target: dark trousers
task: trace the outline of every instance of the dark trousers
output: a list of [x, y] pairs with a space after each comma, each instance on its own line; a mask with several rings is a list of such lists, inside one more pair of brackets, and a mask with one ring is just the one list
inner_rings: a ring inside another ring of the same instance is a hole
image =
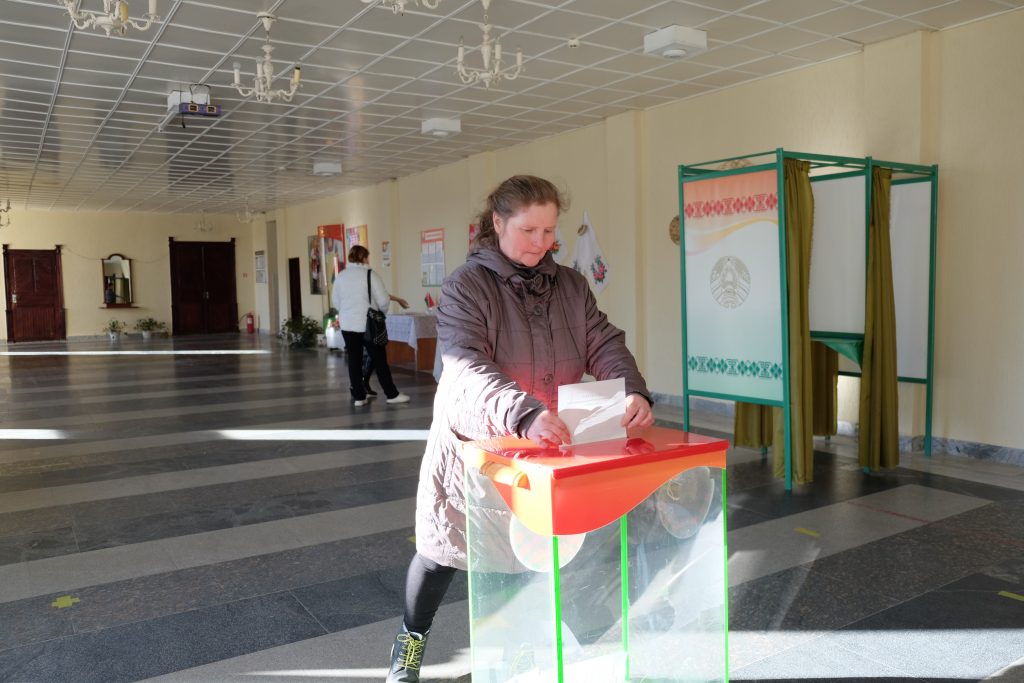
[[416, 553], [410, 564], [407, 575], [404, 611], [404, 622], [407, 630], [423, 634], [429, 630], [439, 607], [457, 570], [451, 567], [440, 565]]
[[365, 344], [362, 332], [353, 332], [342, 330], [346, 351], [347, 362], [350, 380], [350, 392], [354, 400], [366, 400], [365, 385], [362, 371], [364, 347], [372, 362], [374, 371], [387, 398], [393, 398], [400, 393], [394, 384], [386, 357], [385, 348], [374, 344]]

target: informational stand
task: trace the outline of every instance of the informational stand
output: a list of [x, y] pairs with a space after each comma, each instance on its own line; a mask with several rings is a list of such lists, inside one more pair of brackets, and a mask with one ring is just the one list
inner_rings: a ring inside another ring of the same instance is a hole
[[656, 681], [727, 681], [727, 603], [725, 497], [726, 441], [658, 427], [630, 431], [628, 439], [591, 443], [562, 450], [541, 448], [524, 439], [504, 438], [467, 444], [464, 451], [469, 569], [472, 675], [473, 681], [537, 683]]

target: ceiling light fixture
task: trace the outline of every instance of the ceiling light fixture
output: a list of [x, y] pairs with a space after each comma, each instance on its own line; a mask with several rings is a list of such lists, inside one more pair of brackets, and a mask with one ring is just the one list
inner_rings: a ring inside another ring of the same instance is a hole
[[[381, 8], [390, 10], [395, 14], [404, 14], [405, 9], [408, 4], [417, 5], [421, 4], [428, 9], [437, 9], [440, 0], [379, 0], [379, 5]], [[378, 0], [361, 0], [365, 4], [370, 4], [378, 2]]]
[[240, 64], [236, 61], [233, 65], [234, 77], [233, 85], [244, 98], [255, 94], [257, 101], [269, 103], [279, 99], [287, 103], [291, 101], [300, 84], [301, 76], [301, 66], [295, 65], [289, 89], [272, 90], [271, 86], [275, 76], [274, 69], [271, 59], [271, 54], [274, 48], [270, 43], [270, 29], [278, 17], [266, 12], [261, 12], [257, 16], [264, 26], [266, 36], [265, 43], [262, 47], [264, 54], [263, 58], [256, 61], [256, 74], [253, 88], [244, 88], [241, 84]]
[[481, 0], [484, 10], [484, 23], [480, 24], [483, 34], [482, 42], [479, 49], [482, 56], [483, 69], [467, 69], [464, 62], [465, 48], [461, 37], [457, 55], [457, 72], [463, 84], [470, 84], [479, 81], [487, 88], [503, 79], [513, 80], [520, 75], [522, 68], [522, 51], [517, 49], [515, 66], [502, 70], [501, 66], [502, 50], [499, 38], [491, 39], [490, 32], [493, 27], [488, 21], [488, 12], [491, 0]]
[[644, 54], [659, 56], [675, 59], [694, 55], [707, 50], [707, 35], [705, 31], [676, 25], [672, 25], [644, 35]]
[[102, 13], [90, 11], [81, 11], [79, 7], [81, 0], [58, 0], [66, 9], [76, 28], [81, 30], [91, 27], [104, 30], [108, 38], [113, 31], [124, 37], [129, 26], [139, 31], [144, 31], [149, 29], [154, 21], [158, 21], [162, 18], [156, 14], [156, 0], [149, 0], [148, 6], [149, 12], [143, 16], [144, 23], [140, 23], [129, 18], [129, 8], [127, 0], [103, 0], [104, 9]]
[[320, 160], [314, 161], [312, 174], [317, 176], [324, 177], [336, 176], [342, 174], [342, 165], [340, 160]]
[[245, 224], [251, 224], [257, 216], [265, 213], [261, 211], [250, 211], [247, 201], [242, 211], [236, 211], [236, 217], [239, 222]]
[[439, 118], [429, 118], [421, 121], [421, 133], [424, 134], [442, 138], [457, 134], [461, 132], [461, 122], [459, 119]]
[[11, 219], [8, 213], [11, 209], [10, 199], [8, 198], [6, 202], [6, 208], [0, 208], [0, 228], [10, 225]]
[[214, 229], [213, 225], [207, 223], [205, 219], [205, 211], [201, 211], [199, 219], [194, 226], [195, 231], [203, 233], [210, 232]]

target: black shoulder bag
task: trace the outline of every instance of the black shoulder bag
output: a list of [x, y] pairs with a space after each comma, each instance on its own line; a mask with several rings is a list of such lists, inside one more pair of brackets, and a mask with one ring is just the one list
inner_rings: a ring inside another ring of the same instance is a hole
[[388, 343], [388, 339], [385, 314], [375, 308], [373, 304], [371, 284], [371, 274], [372, 270], [368, 269], [367, 276], [367, 285], [369, 306], [366, 317], [366, 326], [364, 334], [364, 342], [382, 347]]

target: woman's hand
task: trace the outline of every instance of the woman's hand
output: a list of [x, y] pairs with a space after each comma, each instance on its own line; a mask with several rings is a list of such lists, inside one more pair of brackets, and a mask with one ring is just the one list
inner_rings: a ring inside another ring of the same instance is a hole
[[408, 302], [403, 298], [392, 295], [389, 298], [393, 301], [399, 304], [402, 309], [410, 308]]
[[653, 425], [654, 421], [654, 416], [649, 403], [645, 397], [637, 393], [633, 393], [626, 396], [625, 403], [625, 414], [621, 424], [628, 429], [634, 427], [647, 427]]
[[526, 437], [538, 445], [545, 447], [555, 447], [571, 441], [571, 435], [565, 423], [554, 413], [545, 409], [533, 421], [526, 433]]

